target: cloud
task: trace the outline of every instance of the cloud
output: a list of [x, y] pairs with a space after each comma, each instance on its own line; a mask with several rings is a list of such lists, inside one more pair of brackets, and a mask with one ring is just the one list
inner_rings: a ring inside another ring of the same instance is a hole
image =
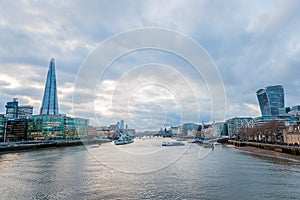
[[[300, 83], [299, 78], [300, 51], [299, 2], [294, 0], [286, 1], [234, 1], [228, 0], [224, 2], [214, 1], [204, 1], [177, 0], [173, 1], [143, 1], [139, 2], [127, 1], [110, 2], [106, 1], [91, 1], [87, 2], [77, 1], [49, 1], [45, 2], [35, 1], [3, 1], [0, 8], [0, 71], [1, 113], [5, 112], [4, 104], [14, 97], [19, 97], [20, 103], [33, 105], [37, 114], [39, 109], [50, 59], [54, 57], [56, 61], [56, 69], [59, 97], [60, 111], [90, 118], [92, 123], [112, 123], [127, 115], [123, 103], [127, 103], [128, 94], [132, 103], [127, 107], [131, 110], [132, 125], [140, 126], [148, 123], [150, 128], [164, 124], [181, 123], [178, 101], [184, 105], [185, 120], [196, 121], [212, 121], [211, 95], [219, 91], [209, 91], [206, 80], [185, 60], [168, 52], [152, 50], [135, 51], [120, 57], [112, 63], [96, 84], [92, 81], [98, 76], [99, 68], [95, 67], [92, 72], [83, 73], [80, 67], [89, 54], [97, 45], [113, 35], [134, 28], [151, 26], [172, 29], [179, 31], [191, 37], [204, 48], [217, 65], [226, 90], [226, 117], [241, 116], [255, 116], [259, 114], [255, 92], [260, 88], [275, 84], [284, 84], [287, 106], [299, 104]], [[132, 41], [141, 42], [146, 37], [158, 37], [154, 35], [137, 35], [130, 41], [120, 41], [101, 53], [100, 57], [108, 57]], [[167, 71], [153, 67], [138, 73], [130, 70], [151, 62], [171, 67]], [[147, 80], [169, 86], [164, 88], [156, 84], [143, 85]], [[194, 112], [199, 105], [201, 120]], [[75, 85], [76, 81], [80, 80], [84, 77], [82, 85]], [[183, 47], [179, 40], [172, 46]], [[75, 107], [71, 104], [75, 98]], [[219, 84], [212, 81], [210, 85]], [[136, 89], [134, 93], [130, 89]], [[187, 51], [192, 49], [181, 49]]]

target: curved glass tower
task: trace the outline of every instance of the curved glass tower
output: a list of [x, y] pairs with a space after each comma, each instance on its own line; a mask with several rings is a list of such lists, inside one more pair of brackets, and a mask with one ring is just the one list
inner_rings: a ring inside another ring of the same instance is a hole
[[264, 89], [261, 89], [256, 92], [259, 103], [262, 116], [278, 116], [279, 114], [279, 108], [284, 108], [284, 90], [282, 85], [276, 85], [274, 86], [269, 86]]
[[55, 66], [55, 62], [53, 57], [50, 62], [49, 70], [48, 71], [46, 83], [44, 93], [42, 105], [40, 110], [40, 114], [43, 115], [57, 115], [59, 114], [58, 109], [57, 87], [56, 83]]

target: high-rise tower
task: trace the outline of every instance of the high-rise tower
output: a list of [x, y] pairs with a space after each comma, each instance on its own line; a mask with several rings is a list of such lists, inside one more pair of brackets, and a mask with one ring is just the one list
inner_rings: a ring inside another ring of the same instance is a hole
[[263, 116], [275, 116], [279, 115], [279, 108], [284, 108], [284, 90], [282, 85], [274, 85], [276, 86], [271, 86], [264, 88], [266, 89], [261, 89], [256, 92], [260, 107], [262, 115]]
[[57, 87], [56, 83], [55, 66], [55, 62], [53, 57], [50, 62], [49, 70], [48, 71], [46, 83], [44, 93], [42, 105], [40, 110], [40, 114], [51, 115], [57, 115], [59, 114], [58, 107]]

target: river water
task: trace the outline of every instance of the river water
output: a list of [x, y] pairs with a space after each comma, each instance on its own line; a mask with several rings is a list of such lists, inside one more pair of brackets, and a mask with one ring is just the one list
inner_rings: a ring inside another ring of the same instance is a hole
[[217, 145], [214, 150], [201, 148], [196, 144], [188, 144], [176, 147], [161, 147], [162, 139], [135, 139], [134, 143], [123, 146], [116, 146], [112, 143], [101, 144], [97, 149], [92, 146], [82, 146], [62, 148], [56, 148], [33, 151], [4, 154], [0, 155], [0, 199], [300, 199], [300, 162], [254, 155], [243, 152], [221, 145]]

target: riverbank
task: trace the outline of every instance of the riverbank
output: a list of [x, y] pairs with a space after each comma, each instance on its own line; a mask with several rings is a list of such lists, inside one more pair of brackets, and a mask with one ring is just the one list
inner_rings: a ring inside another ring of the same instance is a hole
[[241, 151], [252, 154], [280, 159], [289, 160], [300, 162], [300, 149], [299, 147], [283, 145], [271, 144], [259, 143], [255, 142], [251, 142], [239, 141], [229, 140], [227, 146], [235, 149]]
[[87, 145], [96, 144], [100, 144], [106, 142], [111, 142], [107, 140], [98, 140], [92, 141], [86, 142], [88, 141], [74, 140], [54, 140], [52, 141], [44, 141], [36, 142], [36, 141], [20, 143], [9, 143], [3, 144], [3, 142], [0, 146], [0, 154], [15, 152], [23, 151], [38, 150], [38, 149], [53, 148], [65, 147], [74, 146]]
[[282, 152], [278, 152], [270, 150], [263, 149], [255, 147], [247, 146], [240, 147], [232, 145], [228, 145], [228, 147], [230, 147], [242, 152], [250, 154], [258, 155], [261, 156], [274, 158], [279, 159], [294, 161], [300, 162], [300, 157], [295, 155], [283, 153]]

